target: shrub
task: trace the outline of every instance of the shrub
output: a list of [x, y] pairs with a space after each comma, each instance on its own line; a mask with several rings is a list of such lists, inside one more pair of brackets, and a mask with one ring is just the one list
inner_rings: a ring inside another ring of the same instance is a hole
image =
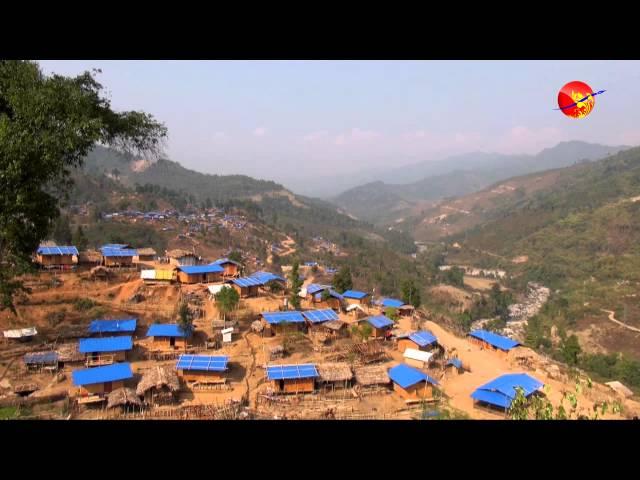
[[77, 298], [74, 302], [74, 308], [78, 311], [85, 311], [89, 310], [95, 306], [96, 306], [96, 302], [88, 298]]

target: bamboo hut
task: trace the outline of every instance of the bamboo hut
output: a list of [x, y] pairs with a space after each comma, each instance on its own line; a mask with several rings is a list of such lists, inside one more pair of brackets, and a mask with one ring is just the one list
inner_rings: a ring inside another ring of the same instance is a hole
[[45, 246], [40, 246], [37, 251], [36, 256], [36, 261], [44, 268], [52, 268], [69, 269], [77, 264], [79, 252], [75, 246], [53, 246], [49, 247]]
[[124, 409], [128, 407], [136, 407], [138, 408], [142, 406], [142, 402], [134, 390], [130, 388], [122, 387], [113, 391], [108, 395], [107, 402], [107, 408], [109, 409], [117, 407]]
[[425, 373], [421, 371], [404, 364], [399, 364], [389, 370], [388, 374], [393, 383], [394, 391], [400, 395], [405, 401], [410, 402], [420, 400], [432, 400], [434, 397], [434, 386], [438, 385], [437, 381]]
[[381, 387], [388, 387], [391, 381], [388, 374], [387, 368], [383, 365], [373, 365], [354, 368], [354, 373], [356, 383], [361, 387], [368, 390], [375, 390]]
[[158, 405], [174, 403], [177, 399], [177, 394], [180, 389], [180, 383], [176, 371], [169, 367], [155, 366], [150, 369], [145, 371], [136, 389], [136, 394], [144, 399], [144, 403], [152, 405]]
[[318, 364], [317, 367], [319, 377], [318, 380], [322, 387], [326, 390], [334, 390], [338, 387], [343, 388], [348, 388], [353, 377], [353, 373], [348, 363], [344, 362], [338, 362], [334, 363], [326, 363]]
[[137, 255], [133, 259], [133, 263], [150, 262], [154, 262], [157, 252], [152, 248], [142, 248], [137, 250]]

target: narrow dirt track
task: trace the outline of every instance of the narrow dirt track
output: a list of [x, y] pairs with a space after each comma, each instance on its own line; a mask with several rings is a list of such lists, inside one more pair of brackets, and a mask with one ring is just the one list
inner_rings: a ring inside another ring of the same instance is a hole
[[633, 327], [622, 322], [614, 318], [615, 312], [613, 311], [608, 310], [604, 309], [600, 309], [602, 311], [609, 314], [608, 319], [614, 323], [615, 323], [622, 327], [635, 332], [640, 333], [640, 328]]

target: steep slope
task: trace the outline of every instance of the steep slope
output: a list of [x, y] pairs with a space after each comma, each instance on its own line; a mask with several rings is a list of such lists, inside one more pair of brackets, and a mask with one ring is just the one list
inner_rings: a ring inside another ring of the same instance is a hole
[[[400, 217], [419, 212], [424, 206], [424, 201], [436, 201], [444, 198], [464, 195], [483, 189], [500, 180], [533, 172], [572, 165], [578, 162], [593, 161], [629, 147], [612, 147], [575, 141], [561, 143], [552, 148], [546, 149], [535, 155], [511, 155], [489, 154], [480, 152], [452, 157], [442, 161], [412, 165], [391, 171], [387, 178], [393, 179], [393, 183], [376, 182], [351, 189], [331, 200], [346, 211], [359, 217], [369, 219], [379, 224], [391, 224]], [[399, 185], [401, 179], [425, 177], [420, 180]], [[371, 203], [372, 198], [379, 203]]]
[[[640, 148], [634, 148], [600, 161], [548, 172], [537, 177], [548, 182], [544, 187], [521, 191], [520, 195], [511, 194], [503, 203], [483, 212], [483, 223], [450, 237], [450, 242], [458, 242], [462, 248], [450, 253], [449, 262], [481, 262], [498, 264], [516, 276], [515, 285], [523, 286], [528, 280], [541, 282], [556, 291], [549, 305], [538, 317], [546, 326], [555, 325], [579, 332], [582, 344], [592, 351], [623, 352], [640, 359], [640, 350], [633, 334], [609, 321], [605, 310], [614, 310], [616, 318], [633, 327], [640, 327], [640, 299], [637, 295], [640, 279]], [[530, 177], [510, 180], [505, 184], [534, 180]], [[516, 257], [523, 259], [516, 263], [511, 261]]]

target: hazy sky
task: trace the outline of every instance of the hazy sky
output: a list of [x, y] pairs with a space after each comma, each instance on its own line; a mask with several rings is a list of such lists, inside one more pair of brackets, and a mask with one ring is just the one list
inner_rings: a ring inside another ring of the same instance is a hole
[[[169, 126], [168, 156], [187, 167], [209, 173], [239, 173], [282, 181], [290, 178], [348, 173], [370, 168], [392, 167], [478, 150], [506, 153], [533, 153], [564, 140], [581, 140], [607, 144], [640, 144], [640, 102], [635, 91], [640, 81], [640, 61], [629, 61], [41, 61], [41, 65], [46, 73], [75, 74], [91, 68], [103, 69], [98, 79], [108, 90], [114, 109], [143, 109]], [[608, 90], [596, 98], [596, 108], [586, 119], [574, 120], [556, 111], [558, 89], [571, 80], [583, 80], [595, 90]]]

